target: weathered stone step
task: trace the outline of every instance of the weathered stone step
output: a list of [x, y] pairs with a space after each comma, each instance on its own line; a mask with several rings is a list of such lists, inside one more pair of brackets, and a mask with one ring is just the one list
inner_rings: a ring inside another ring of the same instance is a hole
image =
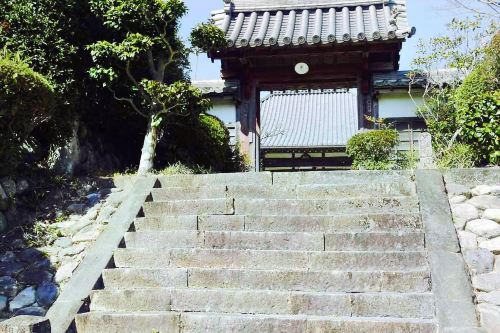
[[158, 189], [154, 189], [152, 193], [154, 201], [178, 200], [201, 199], [212, 199], [228, 197], [241, 198], [294, 199], [312, 199], [335, 198], [381, 196], [412, 196], [416, 195], [415, 183], [407, 182], [393, 183], [395, 182], [383, 183], [370, 182], [362, 185], [358, 184], [334, 185], [302, 185], [284, 186], [262, 185], [218, 185], [194, 187], [170, 187]]
[[145, 216], [180, 215], [230, 215], [234, 214], [234, 200], [223, 198], [221, 199], [184, 200], [180, 200], [157, 202], [144, 202], [143, 209]]
[[166, 268], [170, 267], [201, 268], [271, 270], [278, 269], [291, 270], [334, 271], [423, 271], [429, 269], [425, 252], [323, 252], [234, 250], [200, 249], [173, 249], [169, 250], [147, 249], [117, 249], [114, 255], [114, 262], [117, 267], [132, 268]]
[[437, 333], [437, 326], [433, 320], [418, 319], [412, 320], [408, 319], [386, 318], [381, 319], [367, 318], [337, 317], [306, 316], [232, 315], [214, 314], [190, 313], [181, 315], [183, 328], [182, 333], [197, 333], [201, 332], [220, 333], [224, 332], [253, 333], [258, 332], [281, 333], [319, 333], [321, 332], [358, 333]]
[[374, 198], [355, 198], [324, 200], [293, 199], [291, 200], [267, 199], [236, 199], [234, 204], [236, 215], [252, 215], [256, 216], [263, 215], [327, 215], [344, 214], [365, 212], [372, 213], [418, 213], [418, 202], [416, 198], [412, 197], [376, 197]]
[[258, 332], [275, 333], [308, 333], [331, 332], [354, 333], [390, 333], [437, 333], [437, 326], [433, 320], [417, 319], [337, 317], [313, 316], [252, 315], [203, 313], [150, 312], [133, 313], [91, 312], [78, 315], [76, 319], [76, 325], [78, 333], [143, 333], [155, 330], [164, 333], [176, 332], [191, 333], [209, 332], [214, 333], [254, 333]]
[[113, 311], [120, 312], [153, 311], [202, 312], [257, 314], [306, 315], [333, 316], [414, 318], [433, 319], [435, 314], [433, 294], [427, 293], [365, 293], [361, 294], [341, 293], [318, 293], [290, 292], [259, 290], [202, 289], [151, 288], [147, 289], [106, 290], [94, 292], [91, 297], [91, 311]]
[[273, 173], [273, 185], [299, 185], [322, 184], [334, 184], [338, 185], [343, 184], [366, 184], [372, 182], [384, 183], [401, 182], [411, 182], [413, 177], [413, 173], [409, 171], [338, 171], [334, 172], [306, 172], [284, 173]]
[[419, 213], [409, 214], [392, 214], [360, 214], [325, 216], [288, 216], [278, 215], [256, 216], [235, 215], [187, 216], [172, 216], [137, 218], [134, 224], [136, 231], [161, 231], [184, 230], [217, 231], [244, 231], [267, 232], [323, 232], [327, 233], [340, 232], [385, 231], [404, 231], [419, 230], [423, 228]]
[[351, 293], [370, 292], [410, 292], [421, 293], [428, 292], [430, 288], [429, 281], [429, 275], [428, 271], [414, 272], [405, 272], [351, 271], [347, 272], [333, 271], [324, 271], [320, 272], [299, 270], [237, 270], [215, 269], [139, 269], [118, 268], [103, 271], [103, 279], [106, 289], [113, 289], [162, 288], [175, 287], [206, 288], [251, 289], [291, 291], [330, 292], [347, 292]]
[[125, 234], [125, 240], [127, 248], [151, 248], [158, 249], [181, 248], [245, 249], [254, 250], [282, 250], [329, 251], [419, 251], [424, 249], [424, 234], [420, 232], [376, 233], [371, 232], [355, 233], [300, 233], [219, 231], [149, 231], [147, 232], [133, 232]]
[[249, 184], [272, 185], [272, 174], [269, 172], [251, 173], [218, 174], [188, 175], [158, 176], [158, 180], [162, 188], [171, 187], [193, 187], [217, 185], [244, 184]]
[[258, 270], [254, 271], [246, 270], [216, 270], [188, 269], [188, 276], [189, 286], [195, 288], [219, 288], [242, 289], [282, 290], [326, 292], [429, 292], [429, 276], [427, 272], [377, 272], [347, 271], [343, 272], [333, 271], [316, 272], [312, 271], [266, 271]]

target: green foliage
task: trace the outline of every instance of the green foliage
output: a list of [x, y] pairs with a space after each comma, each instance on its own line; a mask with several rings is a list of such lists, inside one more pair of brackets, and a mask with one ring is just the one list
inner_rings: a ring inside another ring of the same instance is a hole
[[500, 164], [500, 67], [500, 33], [494, 39], [491, 45], [486, 51], [486, 57], [473, 71], [464, 81], [460, 87], [455, 91], [454, 101], [458, 126], [461, 130], [460, 135], [461, 141], [471, 146], [477, 151], [480, 158], [492, 164]]
[[156, 81], [146, 79], [141, 81], [140, 86], [145, 93], [149, 96], [153, 103], [151, 107], [160, 111], [154, 113], [153, 126], [160, 126], [162, 121], [169, 116], [184, 117], [195, 117], [211, 108], [211, 104], [210, 100], [204, 98], [201, 90], [186, 82], [178, 81], [169, 85]]
[[195, 27], [191, 33], [190, 37], [190, 41], [194, 48], [197, 53], [203, 52], [207, 53], [220, 50], [227, 47], [227, 43], [224, 32], [219, 28], [211, 23], [202, 23]]
[[[430, 78], [424, 97], [424, 103], [419, 112], [426, 122], [429, 130], [433, 137], [433, 144], [438, 164], [446, 166], [453, 165], [500, 164], [500, 102], [499, 81], [500, 36], [497, 32], [497, 25], [494, 21], [488, 26], [480, 17], [475, 20], [453, 20], [449, 27], [449, 35], [435, 38], [421, 43], [417, 57], [414, 62], [418, 70]], [[439, 68], [451, 68], [457, 70], [448, 73], [446, 84], [432, 80]], [[457, 154], [456, 158], [449, 154]], [[454, 73], [454, 78], [448, 76]]]
[[463, 144], [458, 143], [453, 145], [449, 149], [444, 150], [437, 162], [438, 167], [443, 169], [458, 168], [471, 168], [476, 167], [477, 155], [474, 149], [470, 146]]
[[75, 74], [72, 62], [77, 53], [77, 48], [73, 43], [73, 36], [74, 30], [72, 24], [73, 10], [76, 4], [77, 0], [10, 0], [0, 2], [0, 22], [2, 22], [0, 30], [0, 44], [21, 53], [28, 62], [35, 70], [45, 75], [55, 86], [55, 90], [62, 96], [70, 92], [75, 81]]
[[229, 132], [225, 125], [221, 120], [214, 116], [206, 114], [200, 115], [201, 135], [208, 149], [205, 158], [212, 163], [210, 163], [214, 170], [223, 171], [226, 163], [229, 157], [230, 150], [229, 143], [230, 139]]
[[417, 168], [420, 158], [418, 153], [416, 150], [412, 149], [411, 150], [404, 152], [399, 152], [396, 157], [395, 168], [396, 169], [404, 170], [415, 169]]
[[448, 86], [438, 89], [434, 89], [428, 93], [425, 104], [418, 108], [417, 112], [426, 122], [427, 128], [433, 139], [434, 148], [437, 151], [441, 150], [440, 147], [446, 147], [455, 134], [458, 128], [453, 99], [454, 89]]
[[61, 232], [57, 227], [41, 222], [36, 222], [31, 230], [24, 233], [24, 238], [28, 246], [36, 248], [48, 246], [54, 243], [58, 238], [62, 236]]
[[353, 169], [378, 170], [387, 170], [392, 168], [395, 151], [395, 149], [399, 142], [399, 136], [397, 131], [392, 129], [384, 129], [382, 130], [373, 130], [360, 133], [351, 138], [347, 144], [347, 153], [349, 157], [353, 158]]
[[165, 168], [156, 172], [156, 174], [165, 175], [169, 175], [190, 174], [207, 174], [211, 173], [211, 170], [205, 168], [200, 166], [187, 166], [180, 162], [176, 162], [176, 163], [169, 165]]
[[5, 52], [0, 58], [0, 98], [0, 157], [0, 174], [7, 174], [12, 172], [20, 161], [22, 153], [28, 147], [33, 131], [38, 127], [50, 119], [54, 111], [54, 88], [45, 77], [34, 71], [16, 55]]

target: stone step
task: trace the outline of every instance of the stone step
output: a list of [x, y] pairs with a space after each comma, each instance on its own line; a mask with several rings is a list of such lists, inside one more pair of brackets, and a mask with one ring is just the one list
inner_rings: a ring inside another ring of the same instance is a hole
[[410, 171], [341, 171], [327, 172], [304, 172], [282, 173], [273, 173], [273, 185], [278, 185], [280, 186], [322, 184], [320, 185], [331, 184], [341, 185], [344, 184], [367, 184], [371, 182], [383, 183], [406, 182], [413, 182], [413, 173]]
[[288, 270], [337, 271], [424, 271], [429, 269], [425, 252], [330, 252], [280, 251], [232, 250], [204, 249], [173, 249], [167, 250], [149, 249], [132, 249], [127, 248], [115, 250], [114, 261], [117, 267], [132, 268], [199, 268], [273, 270]]
[[324, 200], [292, 199], [293, 200], [267, 199], [236, 199], [234, 203], [235, 211], [235, 215], [251, 215], [255, 216], [266, 215], [326, 215], [346, 214], [353, 213], [358, 214], [362, 212], [375, 213], [418, 213], [418, 202], [416, 198], [412, 197], [377, 197], [375, 198], [355, 198]]
[[206, 288], [251, 289], [291, 291], [326, 292], [347, 292], [351, 293], [372, 292], [409, 292], [422, 293], [430, 291], [429, 275], [427, 271], [406, 272], [354, 271], [319, 271], [321, 272], [298, 270], [238, 270], [216, 269], [146, 269], [118, 268], [103, 271], [103, 279], [106, 289], [164, 288], [175, 287]]
[[390, 333], [437, 333], [437, 326], [434, 320], [422, 319], [372, 318], [313, 316], [252, 315], [207, 313], [148, 312], [134, 313], [92, 312], [78, 315], [76, 319], [76, 328], [79, 333], [148, 333], [154, 330], [164, 333], [176, 332], [191, 333], [209, 332], [214, 333], [254, 333], [258, 332], [275, 333], [308, 333], [331, 332], [354, 333]]
[[257, 250], [281, 250], [328, 251], [419, 251], [424, 249], [424, 234], [420, 232], [376, 233], [371, 232], [357, 233], [291, 233], [269, 232], [211, 231], [145, 231], [125, 233], [125, 241], [127, 248], [151, 248], [158, 249], [181, 248], [201, 248]]
[[146, 216], [179, 215], [230, 215], [234, 214], [234, 200], [223, 198], [221, 199], [184, 200], [180, 200], [157, 202], [145, 202], [143, 205], [143, 211]]
[[203, 312], [257, 314], [304, 315], [335, 316], [415, 318], [434, 319], [434, 302], [433, 295], [429, 293], [365, 293], [361, 294], [339, 293], [318, 293], [290, 292], [259, 290], [201, 289], [151, 288], [146, 289], [104, 290], [94, 292], [91, 297], [91, 311], [108, 311], [125, 312], [148, 311]]
[[408, 182], [404, 182], [378, 183], [374, 182], [361, 185], [357, 184], [337, 185], [333, 184], [329, 185], [304, 185], [284, 186], [262, 185], [218, 185], [194, 187], [169, 187], [158, 189], [154, 189], [152, 193], [154, 201], [180, 200], [199, 199], [214, 199], [228, 197], [253, 199], [251, 198], [284, 199], [313, 199], [334, 198], [357, 197], [384, 196], [416, 196], [416, 191], [414, 183]]
[[220, 174], [187, 175], [180, 175], [158, 176], [158, 180], [162, 188], [171, 187], [193, 187], [217, 185], [244, 184], [249, 184], [272, 185], [272, 174], [269, 172], [262, 172], [258, 173], [250, 172], [248, 173]]
[[134, 223], [136, 231], [161, 231], [184, 230], [217, 231], [244, 231], [267, 232], [323, 232], [327, 233], [340, 232], [385, 231], [414, 231], [424, 229], [419, 214], [388, 214], [360, 214], [325, 216], [288, 216], [278, 215], [256, 216], [235, 215], [185, 216], [165, 216], [159, 217], [137, 218]]

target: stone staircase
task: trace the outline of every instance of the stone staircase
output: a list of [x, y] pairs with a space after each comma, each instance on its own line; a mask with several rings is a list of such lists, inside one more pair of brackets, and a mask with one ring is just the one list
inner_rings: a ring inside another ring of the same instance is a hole
[[406, 173], [349, 172], [321, 173], [241, 174], [160, 177], [131, 230], [124, 236], [124, 246], [115, 252], [113, 268], [103, 271], [104, 290], [95, 290], [91, 296], [90, 311], [76, 316], [77, 333], [140, 332], [268, 332], [424, 333], [438, 332], [423, 230], [415, 187], [411, 175]]

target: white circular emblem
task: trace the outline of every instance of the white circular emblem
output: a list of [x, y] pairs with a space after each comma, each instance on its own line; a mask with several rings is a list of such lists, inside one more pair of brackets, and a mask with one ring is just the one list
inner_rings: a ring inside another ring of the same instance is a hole
[[309, 71], [309, 66], [305, 63], [298, 63], [297, 65], [296, 63], [295, 69], [296, 73], [300, 75], [304, 75], [308, 73]]

